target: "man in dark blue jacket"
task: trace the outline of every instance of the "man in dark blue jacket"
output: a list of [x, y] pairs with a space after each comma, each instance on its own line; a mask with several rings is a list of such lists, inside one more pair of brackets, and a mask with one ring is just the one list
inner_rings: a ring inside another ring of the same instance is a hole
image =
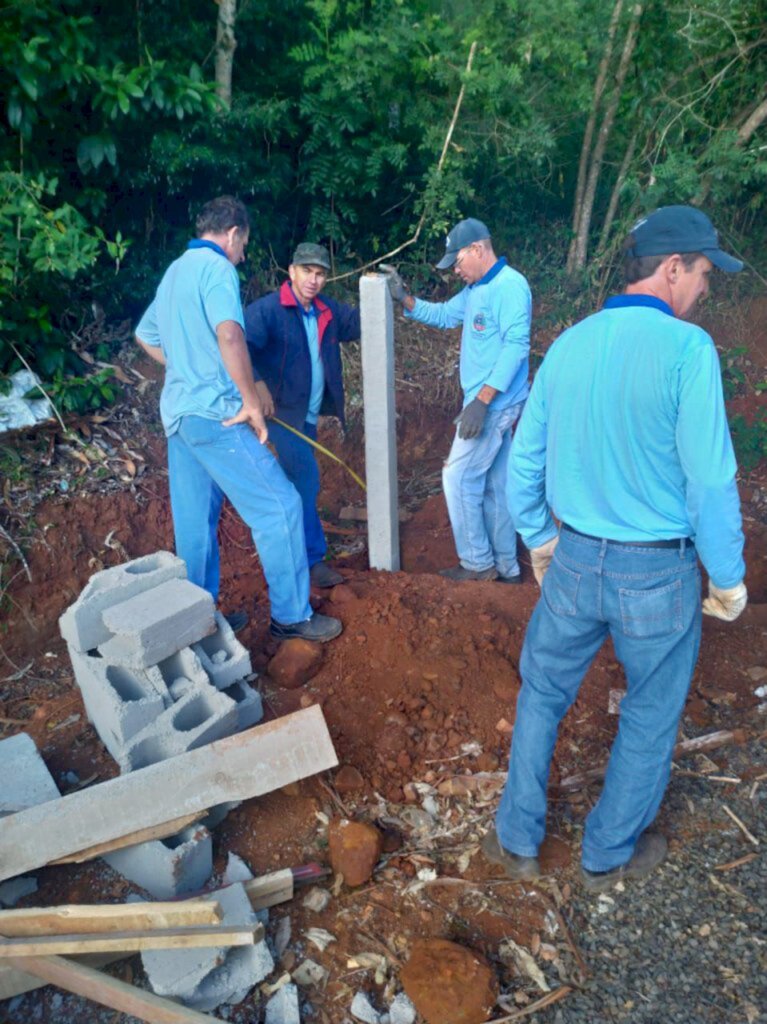
[[[318, 415], [335, 415], [344, 424], [344, 398], [340, 344], [360, 337], [359, 310], [321, 295], [330, 267], [329, 253], [324, 246], [303, 242], [296, 249], [289, 267], [289, 281], [285, 281], [279, 290], [252, 303], [245, 310], [246, 335], [253, 363], [257, 389], [266, 417], [275, 416], [316, 441]], [[320, 486], [319, 471], [312, 446], [273, 421], [269, 426], [269, 439], [274, 444], [280, 464], [301, 497], [307, 553], [312, 585], [328, 588], [342, 582], [344, 578], [324, 561], [327, 547], [316, 504]]]

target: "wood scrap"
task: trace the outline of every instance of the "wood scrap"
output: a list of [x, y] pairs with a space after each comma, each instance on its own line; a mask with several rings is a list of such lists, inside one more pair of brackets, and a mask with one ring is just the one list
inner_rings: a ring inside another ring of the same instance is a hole
[[50, 866], [73, 863], [82, 863], [111, 852], [148, 841], [164, 839], [177, 833], [202, 819], [207, 813], [206, 809], [179, 817], [164, 823], [139, 830], [114, 840], [85, 848], [75, 853], [49, 862]]
[[254, 878], [242, 884], [254, 910], [265, 909], [293, 898], [294, 892], [293, 870], [287, 868]]
[[714, 870], [722, 872], [728, 871], [744, 865], [753, 861], [759, 856], [757, 852], [751, 852], [734, 860], [728, 862], [724, 864], [715, 866]]
[[177, 949], [225, 947], [252, 945], [263, 937], [263, 926], [259, 924], [254, 926], [231, 926], [187, 927], [164, 929], [146, 929], [127, 932], [111, 932], [107, 934], [71, 934], [0, 939], [0, 958], [78, 954], [93, 952], [137, 952], [153, 949]]
[[9, 964], [28, 976], [32, 975], [45, 984], [53, 984], [61, 988], [123, 1013], [129, 1014], [151, 1024], [207, 1024], [216, 1019], [207, 1015], [128, 984], [83, 964], [60, 957], [19, 957], [10, 959]]
[[205, 926], [215, 926], [221, 922], [222, 914], [219, 903], [209, 900], [191, 901], [95, 905], [65, 905], [43, 908], [25, 908], [0, 911], [0, 934], [10, 938], [79, 934], [94, 934], [116, 931], [120, 932]]
[[740, 829], [748, 841], [757, 846], [759, 845], [759, 841], [749, 830], [743, 822], [726, 804], [722, 804], [723, 810]]

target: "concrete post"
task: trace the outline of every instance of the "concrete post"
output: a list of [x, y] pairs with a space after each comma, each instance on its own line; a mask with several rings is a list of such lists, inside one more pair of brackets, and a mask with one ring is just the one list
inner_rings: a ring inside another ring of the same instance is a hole
[[361, 340], [365, 434], [369, 564], [371, 568], [398, 571], [400, 567], [394, 366], [394, 339], [392, 302], [385, 276], [370, 273], [360, 278]]

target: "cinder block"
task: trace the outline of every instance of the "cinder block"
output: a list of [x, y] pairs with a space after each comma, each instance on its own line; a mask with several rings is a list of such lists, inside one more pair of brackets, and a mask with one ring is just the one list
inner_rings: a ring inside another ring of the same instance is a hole
[[84, 653], [70, 647], [69, 652], [76, 679], [79, 685], [88, 717], [111, 755], [119, 762], [127, 743], [137, 734], [152, 724], [172, 700], [160, 674], [155, 670], [142, 670], [109, 663], [96, 652]]
[[263, 708], [261, 694], [243, 680], [239, 680], [220, 691], [235, 702], [237, 709], [237, 730], [242, 731], [260, 722], [263, 716]]
[[32, 737], [25, 732], [0, 741], [0, 778], [2, 782], [0, 793], [0, 819], [4, 816], [60, 797], [60, 793], [52, 776], [39, 753]]
[[135, 735], [116, 757], [123, 773], [133, 771], [192, 750], [238, 731], [237, 705], [228, 697], [207, 684], [205, 687], [195, 686], [139, 733]]
[[105, 854], [103, 858], [113, 869], [148, 892], [157, 899], [170, 899], [185, 893], [201, 890], [207, 883], [213, 874], [212, 841], [209, 831], [198, 823], [185, 829], [176, 835], [165, 839], [146, 842]]
[[268, 1001], [265, 1012], [265, 1024], [300, 1024], [300, 1017], [298, 991], [297, 986], [292, 983], [286, 983]]
[[[153, 991], [159, 995], [173, 997], [201, 1011], [213, 1010], [222, 1003], [238, 1003], [245, 997], [248, 991], [266, 977], [274, 968], [274, 962], [264, 940], [252, 946], [227, 948], [146, 951], [142, 953], [142, 962]], [[221, 906], [224, 924], [255, 926], [257, 919], [242, 885], [236, 884], [203, 898], [217, 899]]]
[[112, 606], [153, 588], [170, 579], [186, 579], [187, 573], [185, 562], [167, 551], [160, 551], [94, 574], [77, 599], [63, 614], [59, 620], [60, 633], [69, 645], [80, 651], [88, 651], [107, 641], [112, 632], [104, 625], [102, 617], [104, 611]]
[[212, 596], [206, 591], [187, 580], [171, 579], [120, 604], [111, 606], [103, 614], [104, 625], [115, 635], [98, 647], [104, 659], [131, 667], [142, 668], [153, 666], [186, 647], [213, 633], [217, 627], [214, 618], [215, 607]]
[[199, 658], [212, 683], [219, 689], [223, 689], [250, 674], [252, 670], [249, 652], [236, 638], [233, 631], [222, 614], [217, 612], [215, 616], [216, 622], [216, 631], [192, 646]]
[[177, 700], [192, 689], [211, 685], [211, 680], [203, 668], [199, 658], [191, 647], [187, 647], [158, 663], [156, 667], [169, 691], [173, 700]]

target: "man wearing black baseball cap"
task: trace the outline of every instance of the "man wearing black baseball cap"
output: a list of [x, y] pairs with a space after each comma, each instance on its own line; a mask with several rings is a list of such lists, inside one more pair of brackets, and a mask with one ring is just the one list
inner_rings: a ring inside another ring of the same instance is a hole
[[512, 432], [528, 393], [531, 294], [526, 279], [495, 254], [487, 226], [473, 217], [460, 221], [447, 236], [445, 254], [436, 268], [453, 270], [466, 286], [446, 303], [430, 303], [410, 295], [395, 268], [383, 265], [393, 298], [403, 303], [405, 315], [434, 327], [451, 328], [463, 324], [460, 357], [460, 376], [464, 399], [453, 444], [443, 470], [443, 487], [460, 564], [440, 572], [451, 580], [497, 580], [507, 583], [520, 583], [521, 577], [516, 551], [516, 535], [506, 498], [506, 475]]
[[698, 654], [701, 630], [699, 557], [709, 575], [709, 593], [701, 610], [724, 621], [733, 621], [746, 607], [745, 568], [735, 460], [725, 413], [718, 353], [706, 331], [682, 319], [707, 292], [712, 266], [734, 273], [743, 264], [722, 250], [712, 222], [698, 209], [675, 205], [655, 211], [636, 223], [625, 243], [625, 293], [608, 300], [604, 309], [566, 331], [552, 346], [538, 372], [512, 446], [508, 493], [515, 524], [527, 546], [542, 593], [528, 626], [520, 662], [522, 685], [518, 700], [509, 771], [494, 829], [483, 840], [483, 852], [515, 878], [535, 878], [540, 872], [537, 855], [545, 830], [547, 777], [560, 721], [575, 699], [586, 670], [609, 634], [627, 677], [618, 730], [600, 799], [587, 818], [582, 848], [582, 883], [588, 891], [603, 891], [622, 878], [643, 877], [664, 861], [668, 843], [650, 828], [667, 786], [678, 726]]

